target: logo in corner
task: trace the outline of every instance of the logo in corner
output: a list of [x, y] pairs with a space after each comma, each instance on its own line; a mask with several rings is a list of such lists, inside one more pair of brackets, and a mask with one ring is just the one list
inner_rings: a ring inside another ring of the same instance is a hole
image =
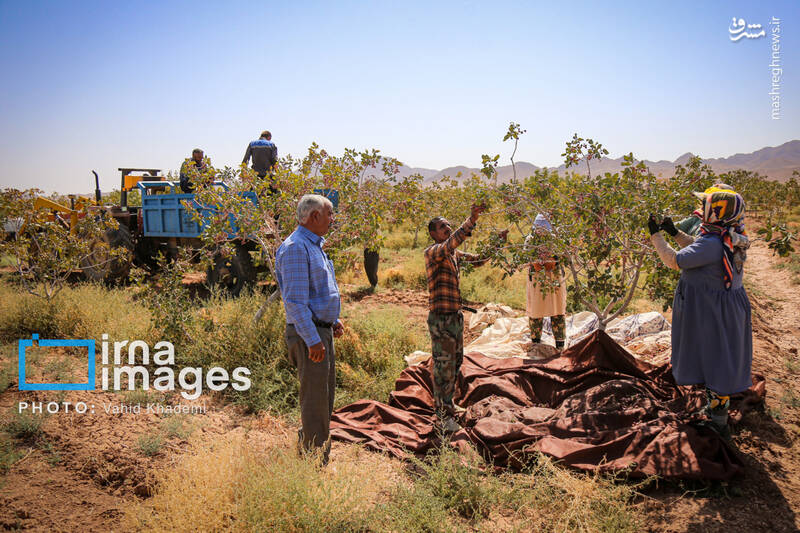
[[[18, 344], [18, 388], [22, 391], [62, 391], [95, 390], [95, 341], [91, 339], [72, 339], [68, 340], [48, 339], [39, 339], [39, 334], [33, 334], [30, 339], [19, 339]], [[26, 383], [26, 349], [37, 344], [43, 347], [86, 347], [88, 352], [88, 374], [86, 383]]]

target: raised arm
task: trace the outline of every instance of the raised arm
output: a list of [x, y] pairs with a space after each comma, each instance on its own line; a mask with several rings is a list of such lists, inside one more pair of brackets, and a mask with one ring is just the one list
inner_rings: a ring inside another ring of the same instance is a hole
[[669, 268], [677, 270], [680, 270], [677, 263], [676, 256], [676, 252], [666, 241], [661, 232], [651, 234], [650, 239], [657, 253], [664, 264]]
[[[674, 224], [671, 217], [664, 217], [664, 218], [659, 228], [670, 234], [676, 241], [681, 248], [685, 248], [695, 242], [695, 238], [684, 232], [691, 226], [692, 219], [695, 217], [690, 217], [681, 221], [677, 224]], [[690, 223], [686, 224], [688, 220]]]
[[689, 246], [695, 242], [695, 238], [687, 234], [680, 230], [674, 237], [678, 245], [682, 248]]
[[449, 238], [441, 243], [431, 246], [429, 253], [433, 260], [438, 262], [443, 260], [454, 252], [459, 245], [469, 236], [474, 228], [474, 224], [470, 218], [464, 221], [461, 226], [452, 233]]
[[[460, 263], [462, 261], [467, 262], [476, 267], [484, 266], [490, 259], [490, 257], [482, 258], [478, 255], [460, 251], [456, 250], [457, 257]], [[508, 230], [503, 230], [497, 234], [500, 239], [504, 242], [506, 242]]]
[[460, 264], [463, 261], [471, 264], [474, 266], [478, 267], [482, 266], [488, 262], [490, 258], [481, 258], [477, 255], [457, 250], [455, 252]]
[[[681, 220], [674, 224], [674, 227], [681, 231], [688, 234], [689, 230], [694, 226], [699, 223], [699, 219], [696, 215], [692, 215]], [[668, 218], [671, 222], [671, 217], [665, 217], [665, 223]]]
[[453, 254], [456, 249], [471, 233], [474, 228], [480, 213], [485, 209], [481, 206], [473, 206], [470, 217], [462, 223], [462, 225], [455, 231], [446, 240], [441, 243], [431, 246], [427, 252], [434, 261], [439, 262]]

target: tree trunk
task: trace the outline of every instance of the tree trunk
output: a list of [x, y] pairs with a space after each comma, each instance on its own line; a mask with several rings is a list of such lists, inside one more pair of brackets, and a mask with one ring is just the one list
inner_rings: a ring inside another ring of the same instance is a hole
[[374, 288], [378, 282], [378, 274], [379, 255], [378, 251], [373, 251], [365, 248], [364, 253], [364, 269], [370, 284]]
[[260, 321], [269, 305], [274, 301], [280, 296], [280, 290], [276, 286], [276, 289], [264, 302], [258, 310], [254, 316], [253, 323], [256, 324]]

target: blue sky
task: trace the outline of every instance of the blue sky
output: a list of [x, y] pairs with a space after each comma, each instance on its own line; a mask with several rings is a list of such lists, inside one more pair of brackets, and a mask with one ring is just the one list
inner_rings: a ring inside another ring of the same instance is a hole
[[[800, 2], [781, 2], [417, 2], [137, 2], [57, 2], [0, 0], [0, 187], [38, 187], [48, 191], [85, 192], [94, 189], [90, 170], [98, 170], [104, 190], [119, 186], [117, 167], [138, 166], [176, 169], [195, 146], [203, 148], [216, 166], [239, 164], [247, 143], [269, 128], [281, 154], [302, 155], [313, 141], [336, 154], [346, 147], [378, 149], [410, 165], [437, 169], [460, 164], [479, 167], [481, 153], [500, 153], [507, 165], [511, 146], [500, 142], [510, 120], [527, 128], [515, 160], [550, 166], [560, 165], [564, 143], [576, 132], [604, 143], [613, 158], [630, 151], [641, 158], [671, 160], [688, 151], [707, 157], [727, 156], [800, 138], [800, 59]], [[770, 118], [770, 37], [731, 42], [728, 29], [734, 16], [763, 25], [769, 34], [771, 17], [781, 19], [781, 120]]]

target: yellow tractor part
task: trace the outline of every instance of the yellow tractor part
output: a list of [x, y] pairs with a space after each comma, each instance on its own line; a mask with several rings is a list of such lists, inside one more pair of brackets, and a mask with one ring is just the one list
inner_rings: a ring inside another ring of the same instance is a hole
[[130, 191], [134, 189], [139, 182], [146, 178], [144, 176], [128, 174], [124, 176], [124, 184], [123, 191]]
[[[91, 200], [85, 197], [73, 195], [68, 195], [75, 207], [74, 209], [60, 204], [52, 200], [38, 196], [34, 201], [34, 210], [47, 209], [54, 213], [59, 212], [69, 216], [69, 226], [70, 234], [75, 234], [77, 225], [79, 212], [85, 211], [88, 206], [94, 204]], [[27, 219], [20, 228], [18, 233], [23, 233], [27, 225]], [[55, 216], [53, 213], [50, 220], [55, 221]]]
[[[122, 179], [121, 192], [126, 193], [135, 189], [137, 184], [141, 181], [164, 181], [164, 176], [158, 175], [160, 169], [121, 168], [120, 168]], [[132, 172], [143, 172], [143, 175], [133, 175]]]

